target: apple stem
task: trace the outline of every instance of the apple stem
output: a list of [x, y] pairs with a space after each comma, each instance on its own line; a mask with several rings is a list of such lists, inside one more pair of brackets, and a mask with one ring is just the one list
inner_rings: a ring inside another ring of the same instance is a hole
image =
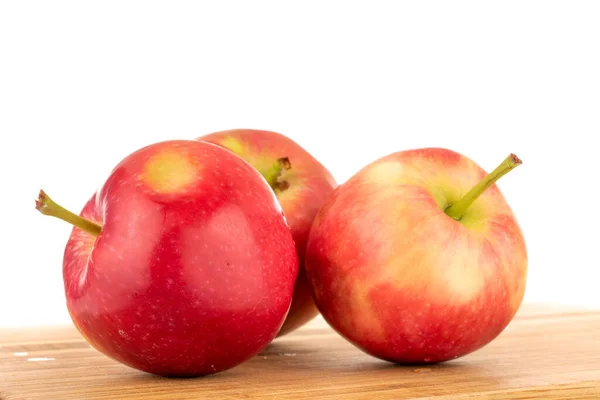
[[478, 183], [463, 197], [457, 202], [451, 205], [445, 210], [446, 214], [456, 220], [460, 220], [466, 211], [481, 194], [503, 176], [505, 175], [513, 169], [522, 164], [522, 161], [514, 154], [510, 154], [501, 164]]
[[291, 163], [288, 157], [283, 157], [277, 159], [268, 172], [262, 174], [266, 180], [273, 190], [283, 191], [289, 188], [289, 183], [285, 179], [285, 171], [291, 169]]
[[93, 222], [79, 216], [69, 211], [56, 203], [42, 190], [40, 190], [36, 204], [36, 209], [42, 213], [42, 214], [55, 217], [65, 221], [79, 228], [95, 237], [101, 232], [101, 226]]

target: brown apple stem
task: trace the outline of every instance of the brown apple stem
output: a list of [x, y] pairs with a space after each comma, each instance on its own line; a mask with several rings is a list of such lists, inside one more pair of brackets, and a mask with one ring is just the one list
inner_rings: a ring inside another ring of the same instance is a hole
[[485, 177], [478, 183], [463, 197], [457, 202], [448, 207], [444, 212], [455, 220], [460, 220], [466, 211], [481, 194], [503, 176], [523, 163], [515, 154], [510, 154], [499, 166]]
[[65, 221], [81, 229], [95, 237], [101, 232], [101, 226], [93, 222], [79, 216], [69, 211], [56, 203], [42, 190], [41, 190], [36, 201], [36, 209], [42, 213], [42, 214], [55, 217]]
[[262, 175], [267, 181], [273, 190], [283, 191], [289, 188], [289, 182], [285, 178], [285, 172], [291, 169], [291, 163], [288, 157], [281, 157], [283, 158], [278, 158], [271, 168]]

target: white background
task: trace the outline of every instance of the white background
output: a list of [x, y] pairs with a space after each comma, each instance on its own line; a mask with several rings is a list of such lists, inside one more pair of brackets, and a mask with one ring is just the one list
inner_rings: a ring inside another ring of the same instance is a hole
[[116, 163], [133, 150], [159, 140], [195, 137], [212, 131], [243, 127], [275, 130], [290, 136], [321, 160], [341, 183], [367, 163], [390, 152], [425, 146], [447, 147], [467, 155], [489, 171], [512, 151], [521, 157], [525, 163], [498, 183], [516, 214], [527, 239], [530, 269], [526, 300], [600, 307], [598, 288], [600, 233], [597, 140], [600, 124], [600, 7], [592, 1], [418, 2], [377, 1], [311, 2], [153, 2], [7, 1], [0, 4], [0, 222], [0, 325], [68, 322], [61, 276], [62, 254], [71, 226], [36, 213], [33, 202], [41, 187], [71, 210], [78, 211]]

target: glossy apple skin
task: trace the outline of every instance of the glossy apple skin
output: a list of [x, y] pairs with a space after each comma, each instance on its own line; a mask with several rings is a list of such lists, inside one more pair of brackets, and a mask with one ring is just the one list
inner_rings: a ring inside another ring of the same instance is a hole
[[289, 308], [298, 267], [294, 243], [279, 205], [270, 188], [249, 164], [233, 154], [217, 146], [191, 140], [162, 142], [148, 146], [126, 157], [113, 171], [101, 190], [88, 201], [80, 215], [103, 225], [102, 231], [96, 239], [75, 227], [65, 249], [63, 271], [68, 309], [75, 325], [92, 346], [106, 355], [126, 365], [149, 373], [166, 376], [192, 376], [212, 374], [232, 368], [257, 354], [271, 342], [283, 323]]
[[265, 176], [278, 158], [286, 157], [290, 160], [291, 169], [284, 175], [291, 187], [283, 191], [275, 190], [276, 195], [283, 209], [294, 238], [300, 267], [290, 310], [285, 322], [278, 336], [282, 336], [302, 326], [319, 314], [314, 303], [304, 270], [304, 260], [308, 235], [315, 215], [337, 185], [333, 176], [319, 161], [297, 143], [286, 136], [272, 131], [245, 129], [234, 129], [209, 134], [198, 138], [224, 147], [234, 152], [246, 160]]
[[522, 301], [526, 284], [527, 256], [523, 235], [513, 213], [495, 184], [474, 202], [459, 222], [451, 218], [443, 211], [451, 204], [457, 201], [487, 174], [470, 159], [448, 149], [426, 148], [393, 153], [369, 164], [337, 189], [315, 218], [307, 248], [306, 270], [319, 309], [327, 322], [344, 337], [365, 352], [382, 359], [403, 364], [423, 364], [447, 361], [471, 353], [493, 340], [509, 324]]

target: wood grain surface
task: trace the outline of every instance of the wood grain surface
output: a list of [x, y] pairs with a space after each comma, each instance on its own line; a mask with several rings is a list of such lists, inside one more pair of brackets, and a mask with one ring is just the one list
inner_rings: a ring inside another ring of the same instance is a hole
[[198, 399], [367, 399], [371, 400], [390, 399], [600, 399], [600, 310], [585, 310], [524, 304], [515, 319], [499, 337], [483, 349], [455, 361], [427, 367], [403, 367], [380, 361], [365, 354], [348, 343], [319, 320], [295, 333], [278, 339], [259, 355], [234, 369], [208, 377], [189, 379], [168, 379], [149, 375], [118, 364], [90, 348], [72, 326], [29, 328], [0, 328], [0, 400], [47, 400], [140, 399], [163, 400]]

